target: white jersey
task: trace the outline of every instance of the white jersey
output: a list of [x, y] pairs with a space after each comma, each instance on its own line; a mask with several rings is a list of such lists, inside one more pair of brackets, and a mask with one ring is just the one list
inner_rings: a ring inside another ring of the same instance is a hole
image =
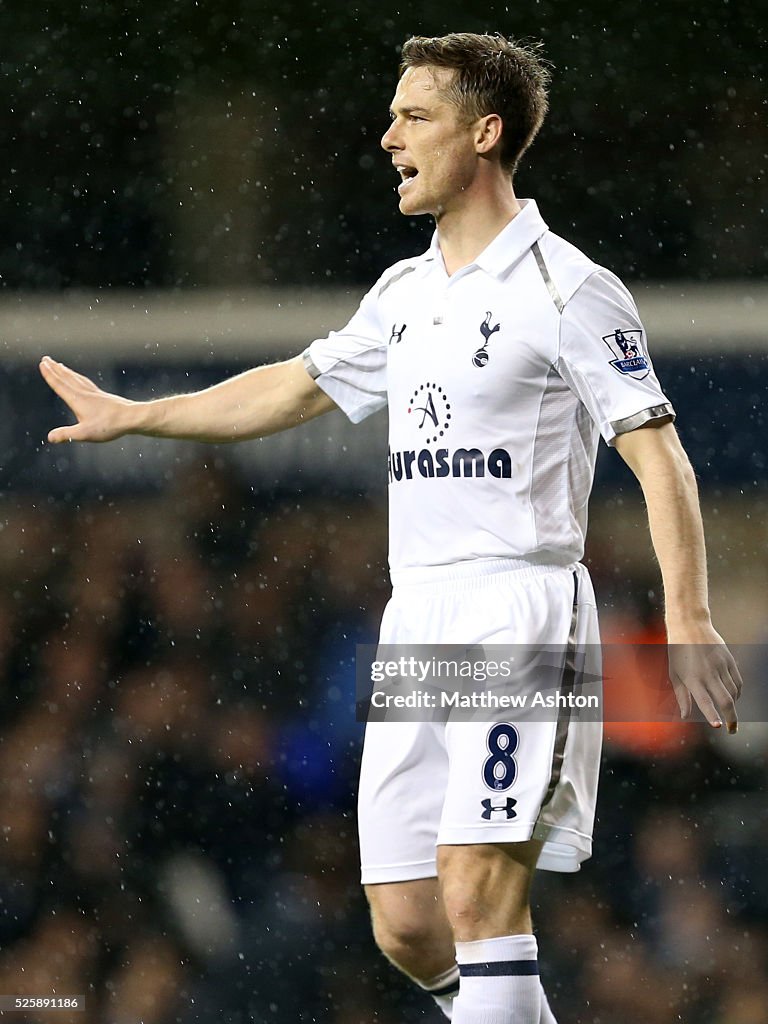
[[656, 419], [674, 419], [673, 409], [660, 388], [649, 358], [643, 328], [633, 299], [620, 281], [549, 230], [533, 201], [526, 200], [522, 210], [471, 264], [449, 277], [435, 236], [428, 252], [390, 267], [368, 293], [346, 328], [310, 345], [304, 363], [319, 385], [355, 423], [387, 404], [389, 412], [390, 562], [394, 582], [404, 570], [478, 560], [509, 558], [565, 566], [582, 558], [599, 434], [610, 444], [617, 435]]

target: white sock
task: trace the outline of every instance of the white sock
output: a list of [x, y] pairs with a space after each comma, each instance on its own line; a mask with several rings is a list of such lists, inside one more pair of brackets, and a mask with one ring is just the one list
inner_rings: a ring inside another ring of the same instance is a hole
[[540, 1011], [539, 1024], [557, 1024], [556, 1019], [549, 1005], [543, 986], [541, 989], [541, 1007]]
[[427, 982], [420, 983], [421, 987], [432, 996], [434, 1000], [447, 1019], [452, 1020], [453, 1002], [459, 990], [459, 966], [455, 963], [451, 968]]
[[538, 974], [537, 945], [534, 935], [512, 935], [468, 942], [456, 942], [456, 953], [461, 979], [459, 994], [454, 1003], [453, 1024], [539, 1024], [542, 991]]

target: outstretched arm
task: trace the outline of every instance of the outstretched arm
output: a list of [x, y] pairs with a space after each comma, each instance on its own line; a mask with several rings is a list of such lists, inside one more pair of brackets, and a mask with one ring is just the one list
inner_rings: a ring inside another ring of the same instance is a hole
[[335, 408], [335, 403], [317, 386], [304, 367], [301, 357], [250, 370], [201, 391], [143, 402], [132, 401], [103, 391], [90, 379], [47, 356], [41, 360], [40, 369], [45, 380], [70, 408], [78, 421], [74, 425], [57, 427], [49, 432], [48, 440], [53, 443], [68, 441], [108, 441], [126, 434], [137, 434], [212, 442], [230, 442], [264, 436], [290, 428]]
[[670, 646], [670, 676], [683, 718], [690, 714], [692, 698], [713, 728], [726, 723], [729, 733], [737, 729], [735, 702], [741, 691], [741, 678], [733, 657], [712, 624], [709, 609], [705, 545], [695, 476], [672, 423], [655, 427], [650, 425], [618, 436], [616, 447], [639, 481], [645, 498], [652, 541], [660, 566], [664, 586], [668, 642]]

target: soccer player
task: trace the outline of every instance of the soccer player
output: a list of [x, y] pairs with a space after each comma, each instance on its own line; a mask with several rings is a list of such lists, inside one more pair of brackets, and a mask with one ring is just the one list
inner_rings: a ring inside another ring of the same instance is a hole
[[[548, 72], [536, 49], [490, 35], [454, 34], [408, 40], [383, 146], [399, 176], [399, 208], [404, 215], [431, 214], [437, 227], [428, 251], [385, 270], [345, 329], [312, 343], [303, 356], [247, 372], [194, 394], [138, 403], [105, 393], [89, 380], [46, 356], [40, 364], [45, 379], [70, 407], [78, 422], [51, 430], [49, 441], [105, 441], [129, 433], [220, 442], [262, 437], [340, 407], [355, 422], [386, 405], [389, 409], [390, 557], [393, 593], [380, 629], [382, 643], [463, 643], [585, 644], [597, 641], [595, 601], [582, 556], [598, 436], [617, 449], [640, 480], [664, 585], [668, 641], [683, 651], [670, 675], [684, 717], [695, 701], [712, 727], [735, 731], [739, 670], [710, 620], [703, 534], [694, 475], [673, 428], [674, 413], [654, 374], [636, 305], [620, 280], [548, 230], [533, 200], [518, 200], [512, 185], [516, 166], [541, 126], [547, 109]], [[590, 852], [600, 745], [599, 726], [562, 717], [553, 722], [370, 722], [366, 732], [358, 800], [362, 868], [376, 939], [384, 954], [430, 993], [455, 1024], [536, 1024], [555, 1020], [540, 987], [528, 892], [535, 867], [573, 872]]]

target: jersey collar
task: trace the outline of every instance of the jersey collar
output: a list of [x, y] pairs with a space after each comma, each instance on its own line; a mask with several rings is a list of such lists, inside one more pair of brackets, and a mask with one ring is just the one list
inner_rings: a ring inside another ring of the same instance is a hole
[[[531, 199], [522, 199], [518, 201], [522, 208], [520, 213], [512, 219], [478, 256], [472, 265], [492, 275], [500, 277], [528, 251], [548, 230], [548, 226], [540, 215], [536, 202]], [[442, 262], [442, 255], [439, 248], [438, 233], [434, 232], [429, 250], [423, 255], [427, 259]]]

